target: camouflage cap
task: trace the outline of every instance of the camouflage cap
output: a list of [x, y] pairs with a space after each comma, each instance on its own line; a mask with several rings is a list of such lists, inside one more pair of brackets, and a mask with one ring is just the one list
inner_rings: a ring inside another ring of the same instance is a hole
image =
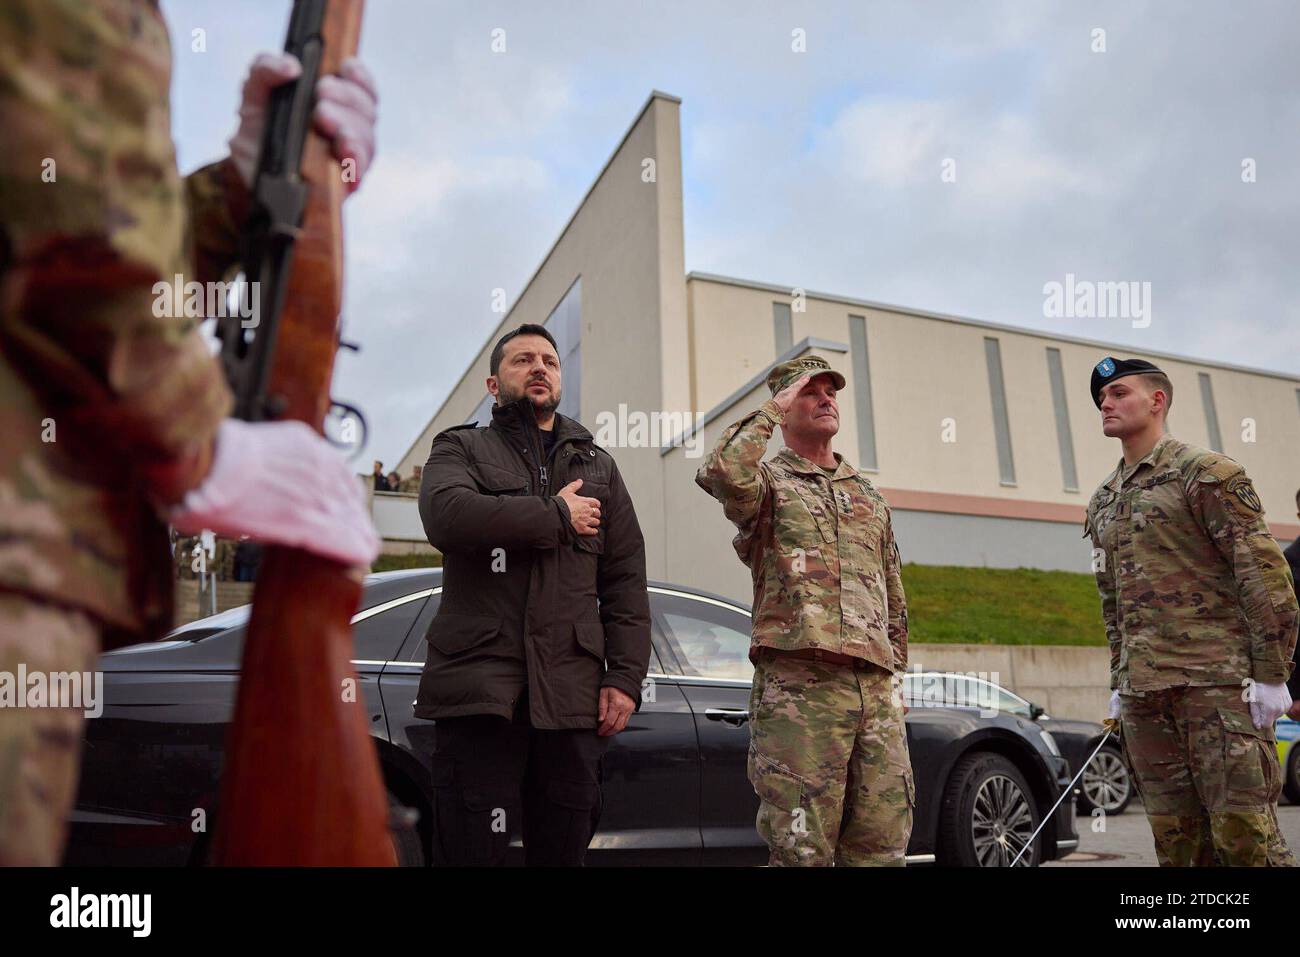
[[824, 358], [814, 355], [807, 355], [775, 365], [767, 376], [766, 383], [773, 396], [806, 374], [816, 375], [825, 373], [831, 376], [837, 390], [842, 390], [846, 383], [844, 376], [831, 368]]

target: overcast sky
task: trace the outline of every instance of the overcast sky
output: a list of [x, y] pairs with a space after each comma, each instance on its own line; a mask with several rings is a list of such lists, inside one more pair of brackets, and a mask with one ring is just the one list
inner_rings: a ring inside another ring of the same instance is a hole
[[[681, 96], [687, 268], [1131, 345], [1300, 375], [1300, 297], [1297, 293], [1300, 141], [1300, 4], [1289, 2], [1188, 2], [714, 3], [702, 2], [443, 3], [426, 0], [368, 0], [361, 52], [380, 86], [379, 156], [362, 189], [347, 204], [346, 332], [364, 351], [340, 355], [334, 393], [363, 407], [374, 431], [367, 455], [392, 466], [431, 417], [500, 319], [490, 308], [494, 287], [516, 298], [652, 89]], [[247, 64], [258, 51], [282, 47], [288, 0], [163, 0], [174, 45], [173, 125], [183, 172], [225, 155]], [[1151, 282], [1151, 323], [1146, 329], [1119, 318], [1045, 318], [1043, 286], [1069, 273], [1082, 280]], [[206, 53], [191, 50], [193, 29], [206, 30]], [[505, 30], [506, 53], [490, 49], [496, 28]], [[791, 50], [796, 28], [806, 34], [806, 53]], [[941, 178], [946, 159], [955, 160], [956, 182]], [[1254, 160], [1255, 182], [1242, 182], [1246, 159]]]

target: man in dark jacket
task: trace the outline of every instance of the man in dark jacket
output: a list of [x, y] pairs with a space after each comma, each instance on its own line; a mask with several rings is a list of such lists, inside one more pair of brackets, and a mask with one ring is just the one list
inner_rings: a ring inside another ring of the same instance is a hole
[[438, 614], [429, 628], [427, 659], [415, 706], [415, 716], [437, 720], [433, 772], [436, 795], [434, 857], [441, 864], [502, 864], [517, 820], [529, 865], [581, 865], [601, 812], [600, 761], [612, 735], [621, 731], [637, 706], [651, 648], [643, 537], [631, 501], [614, 461], [579, 423], [555, 412], [561, 397], [561, 370], [555, 342], [544, 327], [528, 323], [501, 338], [492, 352], [487, 388], [496, 400], [489, 427], [457, 426], [436, 436], [422, 478], [418, 505], [429, 541], [444, 554], [444, 587]]

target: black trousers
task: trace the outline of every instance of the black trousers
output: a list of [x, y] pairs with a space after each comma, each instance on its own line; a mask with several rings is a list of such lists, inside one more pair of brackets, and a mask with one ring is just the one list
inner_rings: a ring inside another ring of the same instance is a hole
[[590, 730], [539, 730], [530, 726], [526, 696], [511, 721], [491, 714], [437, 719], [433, 774], [435, 791], [433, 857], [437, 866], [499, 866], [504, 864], [512, 834], [522, 834], [526, 866], [581, 866], [602, 810], [601, 763], [610, 739]]

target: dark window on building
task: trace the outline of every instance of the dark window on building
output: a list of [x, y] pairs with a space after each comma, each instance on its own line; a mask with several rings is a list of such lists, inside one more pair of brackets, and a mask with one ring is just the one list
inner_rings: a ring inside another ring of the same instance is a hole
[[544, 323], [547, 329], [555, 339], [561, 364], [562, 378], [562, 396], [557, 412], [574, 419], [580, 418], [581, 380], [581, 278], [572, 285]]
[[1055, 417], [1059, 451], [1061, 460], [1064, 490], [1071, 492], [1078, 492], [1078, 482], [1061, 355], [1059, 348], [1047, 347], [1046, 353]]
[[1223, 446], [1215, 402], [1212, 389], [1212, 384], [1209, 373], [1201, 372], [1198, 376], [1202, 402], [1206, 420], [1209, 443], [1212, 450], [1216, 452], [1223, 452]]
[[1000, 476], [1000, 482], [1005, 485], [1014, 485], [1016, 481], [1000, 351], [1000, 344], [998, 338], [986, 337], [984, 342]]
[[874, 470], [878, 468], [871, 386], [870, 367], [865, 316], [849, 315], [849, 326], [855, 409], [857, 421], [860, 468]]
[[793, 333], [791, 307], [787, 303], [773, 302], [775, 349], [775, 356], [782, 356], [793, 347]]
[[495, 398], [489, 393], [483, 399], [467, 419], [466, 423], [476, 422], [481, 427], [485, 427], [491, 424], [491, 411]]

